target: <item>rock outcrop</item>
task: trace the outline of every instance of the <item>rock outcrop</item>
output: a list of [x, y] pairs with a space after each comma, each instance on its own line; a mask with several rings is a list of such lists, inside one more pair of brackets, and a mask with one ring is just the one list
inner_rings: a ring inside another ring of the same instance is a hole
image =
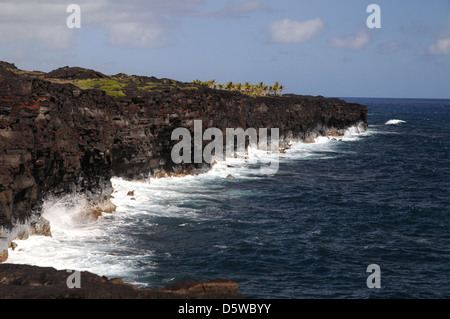
[[[307, 139], [317, 135], [324, 135], [330, 130], [340, 130], [359, 123], [367, 126], [367, 107], [357, 104], [347, 103], [343, 100], [309, 96], [257, 97], [182, 83], [165, 79], [119, 75], [109, 77], [95, 71], [78, 68], [62, 68], [48, 73], [17, 70], [13, 64], [2, 62], [0, 66], [0, 252], [6, 249], [13, 238], [6, 233], [19, 225], [31, 224], [32, 215], [44, 225], [37, 227], [49, 235], [50, 231], [39, 216], [43, 198], [49, 194], [56, 196], [71, 193], [82, 193], [89, 199], [89, 209], [96, 215], [115, 210], [109, 200], [112, 192], [110, 178], [114, 176], [132, 179], [145, 178], [151, 175], [160, 177], [183, 176], [209, 164], [176, 164], [171, 161], [171, 149], [178, 141], [171, 141], [171, 134], [175, 128], [186, 128], [193, 133], [194, 120], [202, 120], [204, 129], [215, 126], [225, 133], [226, 128], [279, 128], [280, 138], [286, 140], [290, 138]], [[82, 89], [88, 86], [101, 89]]]
[[242, 299], [238, 292], [238, 285], [232, 281], [218, 279], [207, 282], [193, 281], [184, 281], [175, 283], [160, 289], [140, 289], [117, 278], [111, 279], [84, 271], [79, 273], [79, 282], [70, 289], [67, 283], [76, 284], [76, 279], [69, 278], [73, 271], [57, 270], [50, 267], [39, 267], [28, 265], [1, 264], [0, 269], [0, 299]]

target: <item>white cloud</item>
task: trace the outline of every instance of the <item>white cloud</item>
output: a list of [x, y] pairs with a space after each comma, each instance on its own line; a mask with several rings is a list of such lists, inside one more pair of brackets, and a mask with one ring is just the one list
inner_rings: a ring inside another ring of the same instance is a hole
[[0, 43], [9, 43], [19, 41], [27, 41], [36, 40], [45, 44], [53, 49], [63, 49], [67, 48], [74, 33], [66, 27], [66, 19], [69, 15], [66, 11], [66, 5], [49, 0], [45, 2], [34, 3], [30, 1], [22, 1], [20, 4], [15, 1], [3, 1], [0, 5]]
[[428, 48], [428, 53], [435, 55], [450, 55], [450, 17], [447, 22], [447, 25], [445, 29], [440, 32], [439, 40], [438, 38], [435, 43], [431, 44]]
[[438, 39], [434, 44], [430, 45], [429, 49], [429, 53], [433, 54], [437, 54], [450, 55], [450, 38], [445, 38], [447, 39]]
[[331, 39], [330, 44], [332, 47], [343, 48], [349, 48], [354, 50], [358, 50], [362, 48], [367, 45], [370, 41], [370, 38], [367, 32], [363, 30], [361, 30], [355, 34], [338, 37], [336, 36]]
[[[256, 12], [270, 11], [260, 0], [248, 0], [244, 1], [228, 0], [221, 9], [215, 10], [203, 9], [202, 5], [217, 5], [213, 0], [136, 0], [132, 1], [112, 0], [78, 0], [74, 2], [81, 7], [81, 28], [98, 28], [106, 30], [107, 40], [114, 45], [129, 45], [139, 47], [154, 47], [170, 45], [176, 43], [173, 33], [179, 26], [179, 19], [183, 17], [240, 18]], [[44, 0], [40, 1], [32, 0], [1, 0], [0, 5], [0, 45], [6, 43], [37, 43], [51, 49], [69, 49], [77, 30], [67, 28], [66, 19], [71, 13], [66, 13], [66, 7], [71, 3], [58, 0]]]
[[269, 34], [272, 42], [279, 43], [299, 43], [304, 42], [310, 39], [315, 36], [323, 29], [324, 25], [323, 21], [319, 18], [305, 21], [295, 21], [288, 19], [284, 19], [280, 21], [272, 22], [269, 26]]
[[[167, 18], [188, 14], [195, 11], [196, 6], [203, 4], [207, 0], [138, 0], [130, 2], [115, 0], [79, 0], [75, 1], [81, 8], [81, 28], [99, 27], [106, 30], [111, 44], [120, 45], [129, 45], [143, 47], [152, 47], [170, 44], [174, 42], [170, 40], [170, 34], [176, 24]], [[65, 12], [69, 2], [64, 3], [59, 0], [44, 0], [40, 1], [30, 0], [1, 0], [0, 5], [0, 43], [15, 43], [22, 41], [28, 43], [37, 42], [52, 49], [69, 49], [72, 40], [77, 31], [76, 29], [69, 29], [66, 24], [66, 20], [70, 13]]]
[[111, 44], [118, 45], [130, 45], [138, 47], [156, 47], [162, 45], [168, 44], [168, 42], [164, 42], [163, 37], [166, 31], [162, 26], [156, 24], [151, 27], [145, 27], [136, 22], [121, 22], [117, 23], [113, 23], [104, 25], [108, 31], [109, 35], [109, 40]]
[[83, 22], [86, 27], [98, 27], [106, 29], [109, 43], [116, 45], [129, 45], [139, 47], [155, 47], [167, 45], [176, 42], [173, 40], [169, 40], [175, 24], [164, 18], [164, 9], [159, 5], [154, 8], [146, 6], [145, 3], [137, 7], [129, 2], [119, 3], [113, 3], [113, 0], [107, 0], [110, 1], [109, 5], [96, 10], [95, 9], [82, 11]]

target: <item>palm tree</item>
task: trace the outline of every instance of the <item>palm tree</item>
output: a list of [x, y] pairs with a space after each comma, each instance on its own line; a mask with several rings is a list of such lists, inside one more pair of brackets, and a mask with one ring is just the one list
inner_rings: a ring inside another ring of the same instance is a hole
[[262, 89], [262, 93], [265, 97], [267, 95], [268, 87], [266, 84], [263, 84]]
[[277, 95], [277, 92], [278, 88], [275, 84], [270, 86], [269, 87], [269, 94], [272, 95]]
[[256, 95], [259, 95], [260, 93], [260, 85], [258, 84], [254, 85], [252, 85], [252, 93]]
[[243, 85], [243, 88], [245, 93], [249, 93], [251, 89], [251, 86], [249, 82], [245, 82]]
[[264, 82], [263, 84], [263, 82], [259, 82], [255, 87], [256, 91], [261, 95], [263, 91]]
[[280, 82], [275, 81], [273, 85], [269, 86], [261, 82], [255, 85], [250, 84], [248, 81], [243, 84], [239, 83], [234, 83], [231, 81], [229, 81], [225, 84], [217, 83], [215, 79], [212, 79], [207, 81], [203, 81], [196, 79], [191, 82], [194, 84], [206, 86], [213, 89], [218, 89], [222, 90], [224, 89], [229, 91], [234, 90], [239, 92], [243, 92], [247, 94], [264, 95], [271, 94], [275, 95], [279, 94], [281, 97], [284, 86], [279, 83]]
[[272, 90], [275, 95], [277, 95], [279, 88], [279, 83], [276, 81], [275, 81], [272, 87], [274, 89]]
[[208, 87], [214, 89], [216, 88], [216, 80], [214, 79], [212, 79], [208, 81], [207, 84]]

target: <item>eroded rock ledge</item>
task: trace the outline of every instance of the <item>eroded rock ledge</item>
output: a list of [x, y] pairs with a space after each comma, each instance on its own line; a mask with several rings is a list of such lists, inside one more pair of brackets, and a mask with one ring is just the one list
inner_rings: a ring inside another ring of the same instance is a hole
[[[171, 141], [171, 133], [176, 128], [183, 127], [193, 132], [195, 120], [203, 120], [203, 130], [212, 127], [220, 128], [225, 134], [226, 128], [279, 128], [280, 138], [286, 141], [291, 138], [306, 139], [319, 135], [324, 135], [331, 130], [341, 130], [357, 124], [367, 125], [367, 107], [357, 104], [347, 103], [341, 99], [306, 96], [254, 97], [239, 93], [213, 89], [169, 80], [123, 75], [107, 76], [92, 70], [64, 67], [48, 73], [18, 70], [12, 63], [0, 62], [0, 252], [4, 252], [8, 247], [14, 229], [33, 220], [39, 221], [37, 229], [45, 229], [45, 221], [39, 217], [43, 198], [47, 195], [57, 196], [74, 193], [83, 194], [89, 199], [89, 208], [96, 214], [106, 211], [114, 211], [114, 207], [109, 200], [112, 192], [110, 178], [114, 176], [131, 179], [137, 179], [150, 176], [172, 176], [190, 173], [207, 164], [174, 164], [171, 159], [171, 149], [178, 141]], [[81, 89], [86, 86], [103, 89]]]
[[244, 298], [238, 294], [238, 285], [228, 280], [217, 279], [208, 282], [186, 281], [175, 283], [160, 289], [140, 289], [119, 279], [110, 279], [87, 272], [80, 272], [80, 288], [69, 288], [67, 284], [67, 278], [72, 274], [64, 270], [58, 270], [48, 267], [41, 267], [26, 265], [0, 264], [0, 299], [239, 299]]

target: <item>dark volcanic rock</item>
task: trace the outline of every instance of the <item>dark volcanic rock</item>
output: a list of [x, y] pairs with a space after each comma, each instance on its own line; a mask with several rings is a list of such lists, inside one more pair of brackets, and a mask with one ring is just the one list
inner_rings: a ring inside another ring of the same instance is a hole
[[[78, 68], [61, 68], [46, 74], [37, 72], [19, 72], [13, 65], [2, 63], [0, 67], [0, 251], [5, 249], [12, 239], [4, 231], [13, 229], [16, 225], [28, 222], [33, 215], [39, 216], [43, 198], [50, 194], [55, 196], [74, 193], [83, 194], [88, 198], [94, 215], [98, 216], [103, 211], [111, 212], [115, 209], [109, 202], [111, 191], [111, 177], [115, 176], [132, 179], [145, 178], [151, 175], [159, 177], [182, 176], [203, 167], [208, 168], [209, 164], [176, 164], [171, 161], [171, 149], [178, 141], [171, 141], [171, 134], [175, 128], [183, 127], [193, 132], [194, 120], [203, 120], [203, 128], [216, 127], [225, 132], [226, 128], [279, 128], [280, 137], [306, 139], [316, 135], [324, 135], [330, 130], [340, 130], [359, 123], [367, 126], [367, 107], [335, 99], [306, 96], [276, 97], [252, 97], [239, 93], [182, 85], [178, 82], [166, 79], [160, 80], [166, 85], [155, 90], [146, 91], [138, 88], [141, 82], [149, 87], [148, 77], [132, 77], [136, 87], [129, 86], [124, 97], [115, 98], [100, 90], [85, 90], [66, 82], [70, 79], [92, 79], [105, 77], [100, 72]], [[119, 75], [108, 80], [119, 81], [127, 75]]]
[[14, 65], [16, 64], [6, 62], [4, 61], [0, 61], [0, 68], [8, 69], [12, 69], [17, 70], [18, 68]]
[[15, 70], [17, 69], [15, 65], [13, 64], [1, 61], [0, 62], [0, 77], [10, 77], [8, 78], [15, 77], [16, 75], [16, 74], [10, 70]]
[[70, 67], [66, 66], [66, 67], [59, 68], [50, 72], [45, 75], [45, 78], [50, 78], [65, 79], [74, 80], [97, 79], [104, 78], [107, 76], [94, 70], [77, 67]]
[[73, 273], [72, 271], [58, 270], [48, 267], [39, 267], [27, 265], [1, 264], [0, 269], [0, 299], [175, 299], [239, 299], [243, 298], [238, 293], [238, 285], [230, 281], [218, 279], [207, 282], [191, 281], [178, 282], [161, 289], [140, 289], [119, 279], [110, 279], [87, 272], [80, 272], [79, 287], [69, 288], [67, 283], [76, 283], [75, 279], [69, 278]]
[[108, 119], [105, 113], [106, 102], [99, 108], [96, 101], [109, 101], [99, 91], [74, 98], [73, 91], [77, 88], [69, 84], [61, 85], [37, 79], [0, 77], [0, 226], [10, 227], [12, 223], [25, 221], [33, 211], [39, 211], [42, 197], [50, 192], [56, 195], [71, 192], [81, 192], [105, 201], [110, 194], [111, 161], [112, 157], [110, 153], [111, 141], [111, 133], [108, 129]]

